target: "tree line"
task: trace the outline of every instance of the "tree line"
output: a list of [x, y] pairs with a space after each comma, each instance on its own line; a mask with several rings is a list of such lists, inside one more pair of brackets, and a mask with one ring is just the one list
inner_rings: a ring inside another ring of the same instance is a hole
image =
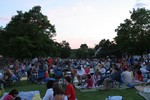
[[90, 48], [85, 44], [81, 44], [79, 49], [71, 49], [71, 48], [68, 42], [64, 40], [60, 43], [57, 42], [53, 40], [53, 37], [56, 36], [56, 32], [55, 25], [52, 25], [48, 19], [47, 16], [41, 13], [41, 7], [39, 6], [35, 6], [27, 12], [17, 11], [17, 15], [13, 16], [12, 15], [11, 21], [5, 26], [7, 27], [0, 27], [0, 55], [2, 55], [5, 57], [19, 58], [21, 59], [25, 58], [42, 57], [51, 57], [72, 58], [79, 58], [83, 59], [90, 58], [97, 58], [109, 56], [115, 55], [114, 56], [120, 57], [124, 54], [133, 55], [137, 54], [141, 55], [145, 53], [149, 53], [150, 51], [150, 44], [149, 46], [150, 40], [150, 10], [143, 8], [133, 9], [130, 13], [131, 15], [129, 19], [125, 19], [124, 22], [119, 25], [115, 30], [117, 32], [117, 36], [116, 37], [115, 36], [113, 42], [108, 39], [104, 39], [99, 42], [94, 48]]

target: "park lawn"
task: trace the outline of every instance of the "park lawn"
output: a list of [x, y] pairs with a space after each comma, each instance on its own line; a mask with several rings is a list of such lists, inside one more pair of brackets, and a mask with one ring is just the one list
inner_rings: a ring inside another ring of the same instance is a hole
[[[101, 90], [90, 92], [80, 92], [80, 91], [76, 89], [77, 96], [78, 100], [106, 100], [104, 99], [108, 96], [117, 95], [123, 96], [123, 100], [144, 100], [144, 98], [137, 94], [135, 89], [131, 89], [119, 90], [109, 90], [101, 91]], [[19, 90], [20, 91], [30, 91], [39, 90], [41, 95], [41, 97], [43, 97], [46, 91], [46, 85], [37, 85], [33, 83], [29, 82], [25, 80], [23, 81], [22, 81], [14, 86], [10, 87], [6, 87], [5, 90], [7, 92], [8, 92], [12, 89], [15, 88]]]

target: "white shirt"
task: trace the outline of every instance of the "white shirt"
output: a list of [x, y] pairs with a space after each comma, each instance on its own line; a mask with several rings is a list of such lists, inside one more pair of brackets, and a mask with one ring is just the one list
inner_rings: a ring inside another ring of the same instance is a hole
[[50, 70], [50, 74], [54, 74], [54, 72], [55, 74], [54, 69], [51, 68]]
[[146, 70], [147, 69], [143, 67], [139, 69], [141, 70], [140, 71], [143, 73], [149, 72], [150, 71]]
[[101, 68], [100, 70], [101, 74], [105, 74], [106, 73], [106, 69], [105, 68]]
[[45, 96], [44, 95], [43, 100], [53, 100], [54, 99], [53, 94], [53, 89], [51, 88], [49, 89], [47, 89]]
[[84, 69], [82, 67], [81, 70], [78, 70], [77, 68], [77, 75], [83, 76], [82, 75], [86, 74]]
[[94, 68], [90, 68], [90, 73], [95, 73]]
[[128, 71], [123, 71], [121, 75], [122, 81], [126, 84], [132, 83], [132, 76], [130, 72]]

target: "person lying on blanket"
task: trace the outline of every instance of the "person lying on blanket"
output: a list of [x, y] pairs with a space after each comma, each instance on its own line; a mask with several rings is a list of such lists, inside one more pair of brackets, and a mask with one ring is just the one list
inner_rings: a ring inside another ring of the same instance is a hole
[[[3, 100], [17, 100], [18, 98], [21, 98], [16, 96], [18, 96], [19, 92], [16, 89], [11, 90], [9, 93], [3, 98]], [[17, 98], [16, 97], [17, 97]]]

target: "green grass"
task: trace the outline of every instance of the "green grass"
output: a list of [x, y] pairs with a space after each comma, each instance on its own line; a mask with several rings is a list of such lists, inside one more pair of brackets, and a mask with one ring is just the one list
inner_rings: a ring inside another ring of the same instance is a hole
[[[108, 96], [114, 95], [118, 95], [123, 96], [123, 100], [144, 100], [144, 98], [137, 94], [135, 89], [131, 89], [119, 90], [109, 90], [101, 91], [101, 90], [90, 92], [80, 92], [80, 91], [76, 89], [76, 92], [78, 100], [106, 100], [104, 99]], [[5, 88], [5, 91], [8, 92], [13, 88], [15, 88], [19, 90], [20, 91], [30, 91], [39, 90], [41, 95], [41, 97], [43, 97], [46, 91], [46, 86], [44, 85], [38, 85], [31, 83], [27, 81], [21, 81], [21, 82], [14, 86]]]

